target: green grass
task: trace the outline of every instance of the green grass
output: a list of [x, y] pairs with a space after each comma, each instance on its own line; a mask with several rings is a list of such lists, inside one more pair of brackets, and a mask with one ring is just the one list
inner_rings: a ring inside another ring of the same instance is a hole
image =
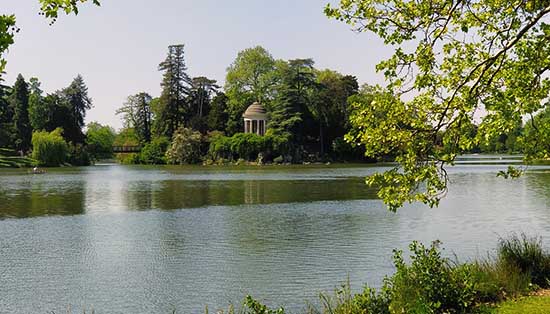
[[31, 158], [23, 157], [19, 157], [15, 151], [8, 149], [4, 148], [0, 148], [0, 167], [12, 168], [33, 167], [37, 162]]
[[518, 313], [529, 314], [545, 314], [550, 313], [550, 296], [532, 296], [530, 297], [523, 298], [516, 300], [512, 300], [499, 304], [499, 306], [490, 313], [497, 314], [514, 314]]

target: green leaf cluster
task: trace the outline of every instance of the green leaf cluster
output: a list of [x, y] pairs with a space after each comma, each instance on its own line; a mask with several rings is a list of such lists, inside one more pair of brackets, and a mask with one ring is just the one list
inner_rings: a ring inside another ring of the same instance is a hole
[[[399, 165], [393, 169], [368, 179], [368, 183], [381, 185], [380, 196], [393, 211], [408, 201], [421, 201], [431, 206], [436, 205], [446, 191], [447, 176], [445, 166], [453, 163], [456, 156], [473, 148], [490, 146], [504, 135], [513, 133], [524, 117], [532, 116], [546, 107], [550, 89], [550, 79], [547, 74], [550, 69], [550, 26], [547, 21], [550, 13], [550, 3], [546, 1], [503, 0], [463, 1], [427, 0], [414, 1], [394, 0], [341, 0], [337, 6], [327, 5], [325, 12], [328, 16], [349, 24], [357, 31], [373, 33], [394, 49], [394, 54], [378, 64], [377, 69], [386, 77], [386, 86], [374, 88], [366, 99], [351, 99], [355, 112], [349, 119], [353, 129], [348, 139], [365, 146], [368, 157], [392, 154]], [[524, 152], [526, 161], [546, 156], [544, 145], [537, 139], [545, 131], [523, 138], [522, 143], [527, 148]], [[472, 127], [475, 123], [477, 131], [473, 137]]]

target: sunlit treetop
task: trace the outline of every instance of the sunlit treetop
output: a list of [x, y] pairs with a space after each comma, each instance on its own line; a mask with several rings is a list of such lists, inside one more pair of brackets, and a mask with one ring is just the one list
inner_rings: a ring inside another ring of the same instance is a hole
[[[444, 166], [453, 163], [457, 155], [512, 130], [524, 117], [531, 117], [546, 107], [550, 84], [547, 73], [550, 69], [550, 0], [452, 0], [341, 0], [337, 7], [327, 5], [325, 12], [328, 16], [349, 24], [358, 32], [372, 32], [394, 49], [394, 55], [378, 64], [376, 69], [384, 74], [387, 82], [387, 86], [374, 88], [368, 101], [357, 101], [351, 104], [354, 110], [350, 118], [353, 128], [347, 139], [365, 146], [367, 155], [377, 157], [387, 154], [395, 157], [399, 165], [390, 171], [369, 177], [368, 183], [380, 187], [379, 195], [394, 212], [406, 202], [421, 201], [434, 207], [447, 191], [447, 176]], [[550, 157], [550, 152], [535, 136], [522, 137], [526, 160]], [[475, 117], [483, 116], [475, 136], [471, 131]], [[543, 130], [549, 126], [541, 125], [532, 130]], [[519, 173], [512, 170], [507, 174], [514, 176]]]

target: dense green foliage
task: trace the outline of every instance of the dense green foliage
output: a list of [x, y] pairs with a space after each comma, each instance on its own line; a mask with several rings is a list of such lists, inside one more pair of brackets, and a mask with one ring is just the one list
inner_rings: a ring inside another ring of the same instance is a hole
[[69, 152], [69, 148], [62, 135], [63, 130], [58, 128], [51, 132], [43, 131], [37, 131], [33, 132], [32, 137], [33, 152], [32, 157], [39, 162], [40, 165], [45, 166], [58, 166], [64, 164], [67, 159]]
[[123, 124], [126, 129], [130, 128], [134, 130], [137, 138], [140, 143], [147, 143], [151, 141], [152, 131], [152, 111], [151, 106], [152, 98], [148, 93], [142, 92], [128, 97], [126, 103], [115, 112], [122, 115]]
[[[313, 59], [275, 60], [265, 48], [259, 46], [239, 52], [236, 59], [228, 68], [223, 92], [215, 81], [203, 76], [191, 78], [187, 73], [183, 45], [173, 45], [168, 47], [168, 55], [158, 68], [163, 72], [161, 97], [154, 98], [145, 93], [130, 96], [117, 113], [122, 115], [124, 127], [121, 133], [134, 132], [140, 145], [145, 145], [159, 137], [171, 138], [175, 130], [182, 127], [200, 132], [203, 136], [200, 160], [206, 161], [231, 160], [256, 161], [259, 156], [261, 161], [282, 160], [288, 162], [319, 161], [333, 158], [346, 159], [351, 157], [358, 160], [364, 158], [358, 149], [348, 145], [342, 145], [343, 138], [349, 127], [347, 120], [349, 108], [346, 98], [359, 92], [356, 78], [349, 75], [345, 76], [330, 70], [316, 70]], [[267, 111], [268, 121], [265, 138], [255, 135], [241, 133], [243, 129], [243, 113], [254, 101], [260, 101]], [[147, 163], [148, 158], [140, 158], [138, 154], [123, 160]], [[134, 146], [138, 144], [116, 140], [117, 145]], [[206, 136], [215, 131], [225, 136]], [[205, 149], [209, 144], [211, 149]]]
[[202, 137], [200, 132], [187, 128], [179, 128], [174, 134], [171, 144], [166, 153], [166, 159], [169, 164], [192, 164], [200, 162], [202, 154], [201, 149], [201, 143]]
[[[369, 183], [380, 187], [380, 196], [394, 211], [406, 202], [421, 201], [433, 207], [446, 192], [447, 176], [444, 165], [452, 163], [457, 155], [478, 146], [487, 146], [496, 139], [515, 130], [524, 116], [534, 115], [545, 107], [550, 90], [550, 80], [546, 74], [550, 67], [550, 49], [548, 43], [550, 5], [544, 1], [461, 1], [343, 0], [335, 7], [328, 5], [325, 11], [328, 16], [346, 22], [361, 32], [370, 31], [395, 50], [392, 56], [378, 64], [377, 69], [385, 75], [387, 87], [376, 88], [372, 102], [356, 106], [360, 113], [351, 118], [351, 126], [355, 131], [352, 140], [365, 145], [367, 155], [378, 159], [390, 150], [400, 165], [385, 173], [378, 173], [368, 179]], [[526, 160], [545, 157], [544, 149], [538, 149], [535, 137], [524, 138], [524, 145], [536, 148], [524, 150]], [[479, 114], [483, 116], [474, 137], [471, 136], [471, 126]]]
[[92, 108], [92, 101], [88, 96], [88, 89], [81, 75], [79, 73], [67, 88], [63, 89], [62, 93], [69, 111], [69, 115], [70, 119], [68, 123], [68, 128], [64, 129], [66, 133], [65, 138], [74, 144], [83, 144], [85, 141], [85, 136], [83, 132], [84, 122], [86, 111]]
[[167, 164], [166, 154], [167, 150], [171, 143], [169, 139], [165, 137], [159, 137], [144, 145], [139, 155], [139, 162], [145, 164]]
[[96, 122], [92, 122], [87, 125], [86, 140], [88, 146], [87, 149], [90, 155], [91, 159], [95, 160], [113, 158], [113, 150], [112, 148], [115, 140], [116, 134], [115, 130], [108, 126], [104, 126]]
[[30, 148], [32, 131], [29, 121], [29, 89], [27, 83], [21, 74], [19, 74], [14, 85], [10, 99], [14, 114], [13, 117], [14, 122], [15, 140], [14, 144], [17, 149], [25, 152]]
[[187, 97], [189, 96], [191, 88], [191, 79], [187, 73], [187, 68], [184, 58], [184, 45], [172, 45], [168, 47], [168, 53], [166, 59], [159, 64], [159, 70], [163, 71], [163, 78], [161, 83], [162, 91], [159, 101], [157, 112], [158, 118], [156, 126], [157, 135], [171, 137], [183, 122], [185, 117], [189, 112]]
[[218, 93], [212, 100], [210, 109], [208, 114], [207, 121], [207, 126], [209, 130], [215, 131], [219, 131], [223, 132], [225, 129], [228, 122], [229, 116], [227, 112], [228, 101], [228, 97], [223, 93]]
[[11, 92], [9, 87], [0, 84], [0, 147], [8, 147], [12, 145], [14, 132], [13, 129], [13, 109], [9, 101], [8, 96]]
[[[69, 157], [67, 161], [74, 165], [89, 165], [90, 158], [85, 135], [83, 130], [86, 111], [91, 108], [91, 100], [88, 96], [87, 88], [82, 78], [79, 74], [67, 88], [48, 94], [44, 96], [40, 86], [40, 82], [35, 78], [31, 78], [28, 84], [23, 77], [19, 75], [12, 89], [0, 85], [0, 135], [4, 135], [0, 140], [1, 147], [11, 148], [26, 153], [30, 153], [32, 131], [42, 131], [51, 132], [59, 128], [63, 129], [62, 136], [69, 145]], [[59, 156], [65, 161], [65, 156]]]
[[227, 159], [232, 160], [243, 159], [247, 161], [256, 161], [261, 154], [263, 158], [270, 159], [277, 157], [284, 153], [284, 139], [269, 135], [265, 136], [261, 136], [254, 134], [237, 133], [231, 137], [227, 137], [222, 135], [218, 135], [212, 136], [210, 140], [209, 153], [210, 157], [215, 160], [222, 159]]
[[545, 109], [533, 117], [532, 117], [526, 122], [524, 131], [519, 140], [521, 145], [526, 153], [533, 155], [534, 154], [538, 154], [542, 159], [546, 159], [550, 158], [550, 128], [546, 127], [550, 124], [550, 108], [545, 108]]
[[259, 46], [239, 52], [234, 62], [228, 67], [225, 83], [225, 92], [229, 99], [228, 106], [229, 119], [226, 130], [230, 134], [237, 133], [243, 129], [242, 115], [248, 106], [256, 101], [265, 103], [271, 99], [271, 95], [272, 87], [275, 83], [275, 60], [265, 48]]

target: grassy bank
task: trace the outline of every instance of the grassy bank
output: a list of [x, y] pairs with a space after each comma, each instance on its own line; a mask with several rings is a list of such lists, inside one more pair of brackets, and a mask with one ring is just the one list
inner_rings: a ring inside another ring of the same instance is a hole
[[16, 168], [31, 167], [36, 165], [36, 161], [30, 158], [17, 156], [17, 152], [9, 149], [0, 148], [0, 168]]
[[502, 303], [498, 305], [492, 310], [491, 314], [515, 314], [519, 313], [526, 314], [545, 314], [550, 313], [550, 296], [546, 290], [545, 295], [535, 295], [517, 299], [507, 301]]
[[[550, 313], [550, 296], [530, 296], [536, 291], [550, 288], [550, 254], [543, 249], [540, 238], [515, 235], [505, 239], [500, 239], [495, 256], [471, 262], [461, 263], [441, 256], [440, 242], [434, 242], [429, 247], [414, 241], [409, 247], [410, 253], [407, 258], [402, 251], [394, 251], [393, 260], [396, 271], [393, 275], [385, 278], [383, 285], [379, 290], [366, 286], [361, 293], [353, 294], [347, 283], [330, 294], [321, 294], [317, 303], [308, 304], [305, 313], [334, 314], [379, 314], [412, 313], [418, 314], [431, 313], [437, 314], [450, 313]], [[252, 314], [285, 314], [284, 308], [272, 309], [249, 296], [245, 300], [243, 309], [237, 312]]]

